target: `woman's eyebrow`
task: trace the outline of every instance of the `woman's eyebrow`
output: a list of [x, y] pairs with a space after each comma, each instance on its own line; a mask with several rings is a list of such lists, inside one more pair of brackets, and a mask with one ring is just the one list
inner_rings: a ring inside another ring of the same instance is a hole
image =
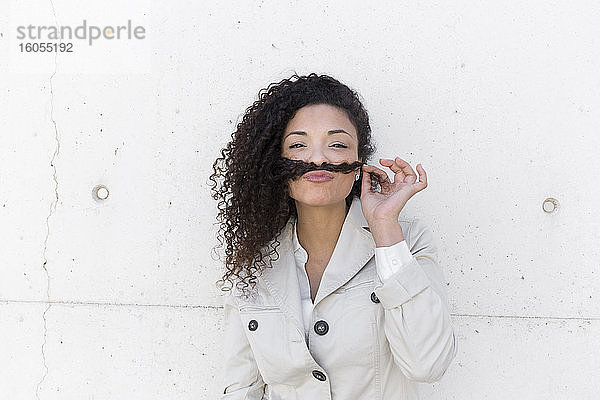
[[[326, 133], [329, 135], [339, 133], [345, 133], [351, 136], [349, 133], [342, 129], [336, 129], [334, 130], [330, 130]], [[289, 136], [293, 134], [302, 135], [306, 136], [308, 134], [304, 131], [293, 131], [289, 133], [284, 137], [284, 140]]]

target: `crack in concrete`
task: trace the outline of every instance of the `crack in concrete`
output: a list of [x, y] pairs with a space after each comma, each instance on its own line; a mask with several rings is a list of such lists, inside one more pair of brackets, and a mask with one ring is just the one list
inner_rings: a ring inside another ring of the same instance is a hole
[[[45, 348], [47, 340], [47, 322], [46, 315], [51, 306], [50, 295], [50, 276], [46, 265], [48, 261], [46, 257], [47, 245], [50, 232], [49, 220], [55, 212], [59, 197], [58, 192], [58, 183], [54, 161], [60, 150], [60, 142], [58, 130], [56, 122], [54, 118], [54, 95], [52, 81], [57, 72], [57, 59], [58, 51], [55, 51], [54, 58], [54, 70], [49, 79], [50, 93], [50, 118], [53, 125], [55, 135], [56, 147], [50, 163], [53, 170], [52, 176], [55, 183], [55, 198], [50, 207], [50, 211], [46, 219], [46, 235], [44, 240], [43, 253], [43, 257], [44, 261], [42, 265], [46, 275], [46, 280], [47, 284], [46, 289], [47, 306], [42, 315], [43, 321], [43, 342], [41, 346], [42, 360], [45, 372], [38, 383], [37, 382], [35, 395], [37, 400], [40, 399], [39, 394], [40, 388], [48, 374], [48, 368], [46, 359]], [[58, 30], [58, 23], [53, 1], [50, 0], [53, 14], [56, 25]]]
[[75, 305], [87, 305], [102, 306], [147, 307], [174, 308], [196, 308], [217, 309], [221, 309], [224, 307], [220, 305], [185, 305], [163, 304], [152, 304], [130, 303], [101, 302], [95, 302], [60, 300], [41, 301], [39, 300], [20, 300], [0, 299], [0, 303], [48, 303], [58, 305], [66, 305], [70, 306]]
[[506, 315], [497, 315], [475, 314], [459, 314], [451, 313], [451, 316], [462, 317], [467, 317], [490, 318], [499, 318], [522, 319], [533, 319], [564, 320], [568, 320], [591, 321], [600, 321], [600, 317], [572, 317], [550, 316], [528, 316]]
[[[223, 309], [223, 305], [192, 305], [160, 304], [123, 303], [109, 302], [76, 301], [62, 300], [47, 301], [31, 300], [22, 300], [0, 299], [0, 303], [49, 303], [57, 305], [72, 306], [76, 305], [107, 306], [138, 307], [148, 307], [171, 308], [177, 309], [184, 308], [219, 309]], [[494, 318], [523, 319], [560, 320], [598, 321], [600, 321], [600, 317], [579, 317], [557, 316], [527, 316], [509, 315], [475, 314], [450, 313], [451, 316], [456, 317]]]

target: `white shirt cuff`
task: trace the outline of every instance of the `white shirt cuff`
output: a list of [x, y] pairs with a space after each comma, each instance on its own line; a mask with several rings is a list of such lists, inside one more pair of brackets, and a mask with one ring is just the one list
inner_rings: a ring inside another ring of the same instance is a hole
[[404, 240], [390, 246], [380, 247], [375, 247], [375, 259], [377, 272], [382, 282], [386, 280], [405, 265], [415, 260], [414, 256], [411, 253], [405, 240]]

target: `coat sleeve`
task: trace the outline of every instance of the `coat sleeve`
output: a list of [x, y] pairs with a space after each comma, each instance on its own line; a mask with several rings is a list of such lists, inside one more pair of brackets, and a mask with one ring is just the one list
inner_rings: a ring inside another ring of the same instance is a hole
[[259, 371], [250, 345], [244, 331], [236, 302], [231, 292], [225, 297], [224, 308], [224, 380], [221, 392], [220, 400], [258, 400], [263, 399], [265, 388], [265, 384]]
[[443, 274], [437, 258], [437, 248], [431, 230], [419, 218], [414, 218], [405, 236], [411, 238], [410, 251], [415, 258], [405, 263], [399, 246], [390, 246], [385, 252], [379, 252], [376, 262], [380, 261], [388, 265], [399, 265], [397, 269], [374, 290], [384, 309], [384, 330], [395, 362], [409, 379], [429, 383], [437, 381], [442, 377], [457, 353], [457, 343], [450, 316], [447, 293]]

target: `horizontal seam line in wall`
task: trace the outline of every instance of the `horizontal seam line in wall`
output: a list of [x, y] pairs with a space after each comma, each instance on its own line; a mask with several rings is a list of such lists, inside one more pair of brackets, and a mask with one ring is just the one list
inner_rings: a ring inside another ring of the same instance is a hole
[[[205, 305], [180, 305], [158, 304], [117, 303], [103, 302], [68, 301], [54, 301], [30, 300], [18, 300], [0, 299], [0, 303], [29, 303], [65, 305], [86, 305], [107, 306], [152, 307], [177, 308], [194, 308], [217, 309], [223, 309], [223, 306]], [[540, 319], [563, 320], [577, 320], [600, 321], [600, 317], [569, 317], [547, 316], [523, 316], [472, 314], [464, 314], [452, 313], [449, 315], [456, 317], [468, 317], [491, 318], [502, 318], [525, 319]]]
[[501, 318], [524, 319], [539, 319], [562, 320], [570, 320], [593, 321], [600, 321], [600, 317], [571, 317], [549, 316], [525, 316], [503, 315], [491, 315], [469, 314], [461, 314], [451, 313], [451, 316], [460, 317], [468, 317], [491, 318]]
[[50, 300], [52, 301], [34, 300], [20, 300], [0, 299], [0, 303], [32, 303], [60, 305], [84, 305], [107, 306], [152, 307], [177, 308], [195, 308], [218, 309], [222, 309], [224, 306], [202, 305], [181, 305], [159, 304], [149, 304], [127, 303], [98, 302], [74, 301], [58, 301]]

